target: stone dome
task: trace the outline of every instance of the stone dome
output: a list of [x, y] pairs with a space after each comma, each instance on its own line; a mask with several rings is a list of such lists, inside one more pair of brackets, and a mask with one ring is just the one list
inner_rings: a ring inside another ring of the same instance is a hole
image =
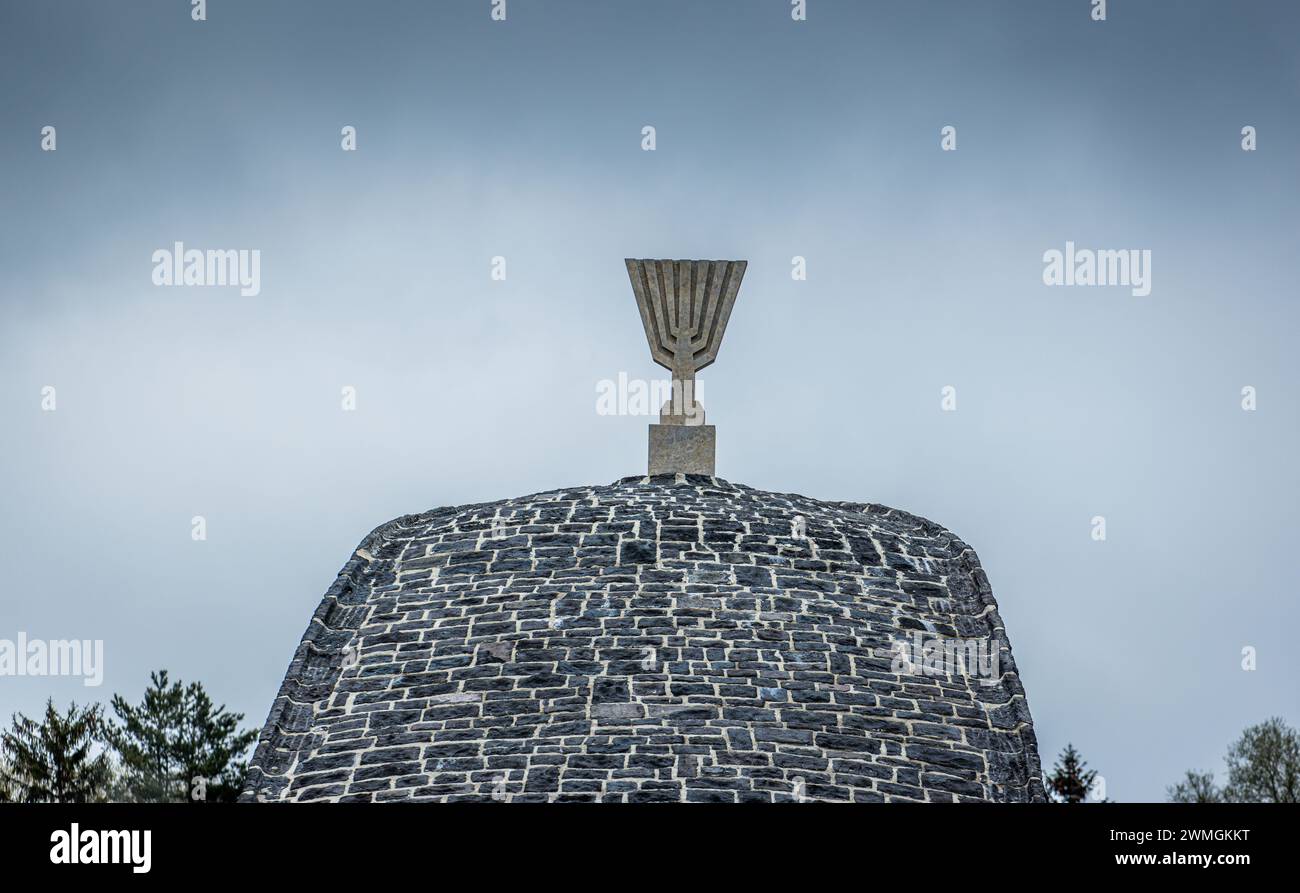
[[574, 487], [490, 503], [444, 508], [396, 519], [374, 530], [349, 559], [312, 618], [262, 731], [244, 798], [274, 801], [447, 801], [451, 800], [679, 802], [1043, 800], [1041, 773], [1029, 709], [992, 592], [974, 551], [942, 526], [892, 508], [764, 492], [713, 477], [681, 474], [626, 478], [608, 486]]

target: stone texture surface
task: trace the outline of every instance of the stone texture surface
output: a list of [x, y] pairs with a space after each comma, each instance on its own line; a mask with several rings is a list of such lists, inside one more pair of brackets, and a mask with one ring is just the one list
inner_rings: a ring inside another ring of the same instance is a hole
[[652, 424], [649, 428], [649, 449], [648, 468], [650, 476], [679, 473], [711, 476], [715, 474], [716, 428], [711, 425], [686, 426], [682, 425]]
[[[397, 519], [371, 532], [343, 569], [311, 620], [268, 718], [252, 762], [245, 800], [442, 801], [450, 800], [687, 802], [1041, 800], [1044, 794], [1030, 714], [989, 585], [973, 550], [939, 525], [890, 508], [762, 492], [706, 476], [630, 477], [608, 486], [572, 488], [486, 504], [445, 508]], [[983, 637], [998, 648], [1001, 676], [992, 686], [958, 674], [935, 677], [897, 671], [884, 649], [922, 628], [946, 636]]]

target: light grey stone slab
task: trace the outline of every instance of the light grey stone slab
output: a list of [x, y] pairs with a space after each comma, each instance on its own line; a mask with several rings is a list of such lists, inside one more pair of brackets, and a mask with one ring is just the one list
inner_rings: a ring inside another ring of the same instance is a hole
[[653, 424], [649, 427], [649, 475], [674, 473], [715, 475], [715, 454], [716, 442], [715, 425], [689, 426]]

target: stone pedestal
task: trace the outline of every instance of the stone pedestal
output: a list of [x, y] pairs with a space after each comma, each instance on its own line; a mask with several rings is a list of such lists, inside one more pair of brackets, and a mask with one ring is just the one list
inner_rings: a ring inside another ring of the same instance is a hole
[[650, 424], [649, 429], [649, 475], [678, 473], [715, 476], [715, 425]]

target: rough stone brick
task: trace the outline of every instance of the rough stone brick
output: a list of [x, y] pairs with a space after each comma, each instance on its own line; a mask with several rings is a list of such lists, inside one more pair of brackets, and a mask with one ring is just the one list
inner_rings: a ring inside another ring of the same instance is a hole
[[[1041, 772], [1029, 709], [988, 583], [973, 550], [936, 524], [891, 508], [762, 492], [703, 475], [665, 475], [404, 516], [373, 531], [346, 565], [313, 616], [272, 707], [249, 771], [245, 799], [366, 802], [486, 800], [496, 796], [515, 801], [690, 802], [1043, 800]], [[999, 656], [999, 679], [991, 685], [964, 671], [938, 675], [896, 667], [890, 649], [915, 633], [985, 641]], [[802, 516], [804, 536], [795, 536], [795, 516]]]

